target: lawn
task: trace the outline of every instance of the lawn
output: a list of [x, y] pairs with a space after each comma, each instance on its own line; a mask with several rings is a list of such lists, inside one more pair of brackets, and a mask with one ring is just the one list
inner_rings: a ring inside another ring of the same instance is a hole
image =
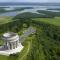
[[7, 23], [12, 21], [12, 17], [8, 17], [4, 16], [5, 17], [0, 17], [0, 25], [3, 24]]
[[56, 26], [60, 26], [60, 17], [56, 17], [54, 18], [37, 18], [33, 19], [33, 20], [46, 23], [52, 24]]

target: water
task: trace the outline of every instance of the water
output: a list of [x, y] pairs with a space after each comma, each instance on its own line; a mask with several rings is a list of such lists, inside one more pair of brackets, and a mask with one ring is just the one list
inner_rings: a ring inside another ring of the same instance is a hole
[[60, 12], [60, 10], [44, 10], [47, 11], [56, 12]]
[[[17, 16], [15, 15], [20, 14], [26, 12], [30, 12], [40, 14], [36, 11], [39, 10], [46, 10], [46, 6], [33, 6], [33, 8], [34, 9], [25, 9], [21, 11], [18, 11], [8, 12], [0, 14], [0, 16]], [[12, 10], [17, 7], [32, 7], [32, 6], [4, 6], [7, 7], [11, 7], [9, 8], [3, 8], [6, 10], [7, 9], [8, 10]], [[2, 7], [2, 6], [1, 5], [1, 7]]]
[[60, 8], [60, 6], [47, 6], [47, 8], [54, 8], [52, 9], [56, 8]]
[[0, 16], [16, 16], [18, 14], [17, 11], [15, 12], [8, 12], [0, 14]]
[[[7, 12], [5, 13], [0, 14], [0, 16], [17, 16], [15, 15], [20, 14], [26, 12], [30, 12], [40, 14], [36, 11], [39, 10], [47, 10], [47, 8], [60, 8], [60, 6], [42, 6], [30, 5], [25, 5], [27, 6], [22, 5], [14, 6], [16, 5], [12, 6], [0, 6], [1, 7], [10, 7], [8, 8], [3, 8], [7, 10], [12, 10], [17, 7], [33, 7], [33, 9], [27, 9], [20, 11]], [[57, 10], [50, 10], [48, 11], [59, 12], [58, 10]], [[42, 14], [42, 13], [41, 12], [41, 14]]]

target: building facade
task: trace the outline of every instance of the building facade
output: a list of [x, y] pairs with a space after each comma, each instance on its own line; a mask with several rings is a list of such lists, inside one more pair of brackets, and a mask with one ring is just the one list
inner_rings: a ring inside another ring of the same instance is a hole
[[4, 44], [4, 48], [5, 48], [9, 50], [11, 50], [17, 48], [19, 45], [20, 44], [22, 43], [19, 43], [19, 35], [15, 33], [11, 32], [9, 32], [4, 34], [3, 35]]

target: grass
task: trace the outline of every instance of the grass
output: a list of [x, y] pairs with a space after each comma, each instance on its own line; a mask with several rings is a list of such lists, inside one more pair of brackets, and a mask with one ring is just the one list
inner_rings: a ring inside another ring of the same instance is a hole
[[3, 40], [0, 40], [0, 45], [1, 47], [4, 43]]
[[52, 24], [56, 26], [60, 26], [60, 17], [56, 17], [54, 18], [37, 18], [33, 19], [33, 20], [46, 23]]
[[0, 17], [0, 25], [3, 24], [7, 23], [12, 21], [12, 17], [8, 17], [4, 16], [5, 17]]
[[26, 58], [31, 48], [32, 42], [32, 38], [34, 37], [28, 37], [28, 39], [26, 41], [27, 44], [24, 45], [25, 47], [21, 53], [20, 52], [19, 60], [26, 60]]
[[1, 55], [0, 58], [0, 60], [7, 60], [9, 58], [6, 56]]

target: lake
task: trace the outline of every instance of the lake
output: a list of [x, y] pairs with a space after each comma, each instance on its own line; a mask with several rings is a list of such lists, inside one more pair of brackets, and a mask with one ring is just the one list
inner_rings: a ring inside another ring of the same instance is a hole
[[[13, 5], [15, 6], [0, 6], [1, 7], [8, 7], [10, 8], [5, 8], [3, 9], [11, 10], [17, 7], [20, 7], [18, 8], [23, 7], [33, 7], [33, 9], [25, 9], [21, 11], [18, 11], [8, 12], [0, 14], [0, 16], [15, 16], [22, 13], [26, 12], [30, 12], [40, 14], [36, 11], [39, 10], [47, 10], [49, 8], [60, 8], [60, 6], [42, 6], [30, 5], [25, 5], [27, 6], [23, 5], [17, 5], [19, 6]], [[48, 11], [59, 12], [58, 10], [57, 10], [50, 10]], [[41, 14], [42, 14], [42, 13], [41, 12]]]

